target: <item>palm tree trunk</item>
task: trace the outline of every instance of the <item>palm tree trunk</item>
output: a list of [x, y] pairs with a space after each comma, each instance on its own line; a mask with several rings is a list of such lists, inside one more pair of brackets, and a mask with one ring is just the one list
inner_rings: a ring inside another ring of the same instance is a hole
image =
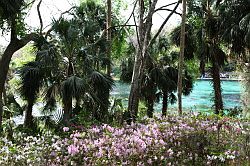
[[70, 99], [68, 100], [63, 102], [64, 108], [63, 120], [61, 121], [66, 125], [70, 124], [69, 123], [69, 120], [71, 116], [72, 108], [72, 99]]
[[163, 93], [163, 97], [162, 106], [162, 116], [166, 116], [168, 107], [168, 93]]
[[178, 110], [180, 116], [182, 113], [182, 75], [184, 59], [185, 42], [185, 30], [186, 14], [186, 0], [182, 0], [183, 9], [182, 18], [181, 32], [180, 43], [180, 55], [179, 62], [178, 79]]
[[31, 128], [33, 125], [33, 121], [32, 110], [34, 103], [35, 102], [29, 101], [28, 102], [28, 106], [25, 114], [25, 118], [24, 123], [25, 127]]
[[220, 71], [218, 63], [214, 60], [212, 62], [212, 78], [214, 93], [215, 110], [215, 114], [219, 114], [222, 109], [223, 111], [223, 102], [222, 97], [221, 93], [222, 94], [220, 78]]
[[153, 114], [154, 110], [153, 105], [154, 107], [154, 97], [152, 96], [150, 96], [147, 101], [147, 114], [149, 118], [153, 118]]

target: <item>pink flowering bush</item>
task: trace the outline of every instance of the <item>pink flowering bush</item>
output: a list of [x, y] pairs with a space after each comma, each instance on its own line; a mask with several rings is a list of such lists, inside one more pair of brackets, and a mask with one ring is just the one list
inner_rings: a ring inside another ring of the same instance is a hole
[[[147, 119], [142, 123], [135, 123], [131, 125], [125, 125], [122, 127], [115, 127], [105, 124], [98, 126], [92, 126], [91, 128], [79, 130], [67, 129], [62, 131], [69, 133], [65, 138], [58, 137], [49, 143], [49, 148], [35, 157], [27, 155], [25, 159], [29, 159], [31, 163], [38, 158], [42, 159], [47, 158], [46, 162], [40, 164], [43, 165], [132, 165], [221, 165], [247, 165], [249, 161], [250, 149], [249, 136], [250, 127], [247, 120], [230, 119], [226, 117], [222, 118], [207, 116], [198, 116], [190, 115], [181, 117], [172, 115], [165, 118]], [[37, 148], [35, 144], [28, 143], [31, 151]], [[10, 151], [8, 156], [16, 157]], [[4, 160], [0, 165], [6, 163]], [[44, 149], [42, 144], [40, 148]], [[0, 152], [0, 160], [2, 155]]]

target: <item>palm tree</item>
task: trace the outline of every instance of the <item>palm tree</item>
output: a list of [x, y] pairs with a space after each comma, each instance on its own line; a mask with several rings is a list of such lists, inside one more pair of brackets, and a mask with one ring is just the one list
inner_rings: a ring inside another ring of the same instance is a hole
[[[71, 19], [67, 19], [63, 18], [54, 22], [53, 28], [58, 38], [59, 52], [61, 53], [61, 57], [64, 61], [59, 61], [58, 71], [64, 71], [56, 74], [55, 82], [52, 85], [46, 96], [48, 97], [48, 102], [55, 103], [55, 97], [54, 93], [57, 89], [61, 89], [61, 96], [63, 104], [64, 115], [63, 116], [63, 123], [69, 124], [69, 121], [72, 116], [73, 104], [73, 100], [76, 99], [76, 107], [80, 108], [81, 106], [93, 112], [95, 118], [99, 120], [104, 120], [103, 116], [108, 114], [109, 101], [108, 100], [110, 91], [113, 85], [112, 79], [104, 74], [98, 72], [100, 65], [105, 63], [105, 58], [101, 57], [101, 53], [106, 51], [105, 43], [106, 39], [101, 36], [100, 32], [105, 29], [105, 15], [101, 15], [106, 11], [102, 7], [98, 5], [92, 0], [88, 0], [75, 9], [74, 13], [75, 17]], [[61, 88], [57, 88], [59, 84]]]
[[203, 52], [205, 53], [212, 64], [212, 71], [211, 69], [212, 75], [212, 79], [214, 92], [215, 110], [215, 114], [219, 114], [222, 109], [223, 111], [223, 105], [222, 94], [220, 78], [220, 69], [222, 65], [223, 67], [225, 60], [226, 62], [226, 54], [219, 48], [219, 44], [220, 40], [218, 35], [219, 29], [219, 23], [218, 18], [215, 17], [215, 13], [214, 15], [212, 9], [212, 4], [208, 0], [207, 3], [205, 10], [206, 13], [205, 18], [205, 32], [206, 40], [205, 49], [207, 49]]
[[33, 122], [32, 109], [35, 102], [38, 94], [39, 92], [39, 88], [41, 87], [43, 76], [43, 74], [39, 66], [39, 63], [37, 62], [29, 62], [22, 67], [19, 72], [20, 74], [21, 82], [21, 86], [20, 88], [21, 94], [27, 102], [27, 109], [26, 111], [24, 125], [27, 127], [32, 127]]
[[[200, 70], [202, 74], [204, 74], [205, 68], [205, 64], [210, 62], [211, 66], [213, 88], [214, 90], [215, 114], [219, 114], [220, 110], [223, 110], [223, 106], [222, 93], [220, 79], [220, 69], [224, 64], [226, 60], [226, 56], [220, 47], [220, 40], [219, 31], [220, 33], [219, 24], [219, 19], [216, 15], [215, 10], [213, 7], [214, 1], [201, 0], [199, 1], [190, 1], [189, 6], [189, 13], [188, 15], [190, 24], [192, 29], [188, 35], [196, 37], [195, 45], [197, 45], [196, 53], [200, 59]], [[188, 48], [188, 46], [185, 47]], [[175, 36], [177, 35], [172, 35]]]
[[80, 78], [76, 76], [71, 76], [61, 83], [61, 85], [62, 99], [64, 111], [62, 122], [67, 125], [69, 124], [69, 119], [71, 118], [72, 110], [72, 100], [75, 99], [78, 101], [79, 101], [82, 96], [84, 96], [85, 93], [87, 88], [88, 88], [87, 85], [86, 80]]
[[[153, 110], [154, 101], [155, 103], [159, 97], [162, 96], [162, 116], [166, 116], [168, 105], [168, 103], [174, 104], [175, 103], [177, 99], [174, 93], [177, 91], [178, 74], [178, 70], [174, 67], [166, 66], [162, 67], [154, 67], [150, 72], [148, 75], [144, 75], [142, 82], [142, 86], [141, 93], [142, 97], [146, 102], [147, 109], [147, 113], [148, 117], [153, 117], [154, 108]], [[182, 91], [183, 95], [188, 96], [191, 92], [193, 88], [193, 79], [191, 75], [185, 70], [183, 77], [183, 87]]]
[[93, 71], [89, 76], [89, 83], [91, 87], [91, 91], [89, 93], [93, 95], [91, 96], [96, 96], [98, 102], [96, 103], [98, 104], [96, 110], [95, 112], [94, 110], [95, 115], [95, 119], [99, 120], [104, 122], [108, 120], [108, 114], [109, 116], [108, 109], [110, 104], [109, 99], [109, 95], [111, 90], [114, 85], [114, 83], [113, 79], [109, 76], [96, 71]]
[[239, 58], [242, 62], [242, 67], [243, 65], [246, 70], [244, 77], [245, 91], [243, 96], [244, 112], [245, 116], [250, 116], [249, 114], [249, 110], [250, 100], [249, 101], [250, 92], [249, 88], [248, 88], [250, 84], [249, 80], [250, 65], [246, 65], [244, 64], [249, 64], [250, 60], [249, 52], [250, 48], [250, 33], [249, 29], [250, 23], [250, 4], [248, 0], [242, 0], [234, 1], [236, 0], [229, 1], [231, 0], [226, 0], [222, 2], [219, 1], [217, 7], [218, 13], [220, 20], [220, 30], [221, 28], [220, 35], [222, 39], [222, 40], [226, 42], [229, 48], [236, 56], [237, 62], [239, 62]]

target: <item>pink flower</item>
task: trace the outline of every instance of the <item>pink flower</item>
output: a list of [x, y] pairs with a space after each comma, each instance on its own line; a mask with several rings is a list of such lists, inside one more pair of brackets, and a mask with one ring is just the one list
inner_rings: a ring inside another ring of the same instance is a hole
[[66, 132], [70, 131], [69, 130], [69, 128], [67, 127], [63, 127], [63, 131]]
[[74, 145], [70, 145], [68, 148], [68, 153], [72, 155], [74, 155], [78, 153], [79, 153], [79, 151], [78, 147], [77, 147]]

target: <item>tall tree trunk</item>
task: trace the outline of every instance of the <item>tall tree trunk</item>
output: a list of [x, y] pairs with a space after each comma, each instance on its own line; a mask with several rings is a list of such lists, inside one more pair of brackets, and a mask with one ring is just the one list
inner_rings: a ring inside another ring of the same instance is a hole
[[[212, 62], [212, 78], [214, 93], [215, 110], [215, 114], [219, 114], [222, 109], [223, 111], [223, 105], [222, 94], [220, 78], [220, 69], [218, 63], [217, 64], [216, 59], [214, 59]], [[217, 55], [212, 55], [215, 56], [216, 56]], [[213, 57], [215, 58], [217, 57]]]
[[107, 57], [110, 63], [107, 66], [107, 75], [109, 75], [110, 77], [112, 69], [111, 66], [111, 9], [112, 5], [111, 4], [111, 0], [107, 0], [107, 26], [106, 24], [107, 32], [107, 40], [109, 44], [107, 51]]
[[139, 21], [137, 37], [138, 43], [137, 52], [135, 57], [135, 61], [133, 70], [133, 74], [130, 93], [129, 97], [128, 110], [133, 121], [135, 121], [138, 113], [139, 98], [140, 88], [141, 90], [140, 82], [142, 75], [143, 70], [144, 72], [145, 61], [144, 61], [148, 55], [147, 54], [148, 47], [149, 43], [149, 41], [152, 25], [152, 18], [155, 8], [157, 1], [158, 0], [153, 0], [153, 1], [150, 5], [147, 17], [146, 16], [146, 21], [144, 21], [145, 8], [144, 4], [144, 0], [139, 0]]
[[180, 54], [179, 61], [178, 78], [178, 93], [177, 91], [178, 95], [178, 112], [180, 116], [182, 113], [182, 78], [183, 70], [184, 58], [185, 42], [185, 30], [186, 14], [186, 0], [182, 0], [182, 5], [183, 9], [182, 18], [181, 30], [180, 45]]
[[168, 107], [168, 93], [163, 93], [163, 97], [162, 106], [162, 116], [166, 116]]
[[32, 128], [33, 124], [32, 107], [33, 109], [34, 102], [30, 101], [28, 101], [28, 103], [27, 110], [26, 110], [24, 123], [25, 127]]

